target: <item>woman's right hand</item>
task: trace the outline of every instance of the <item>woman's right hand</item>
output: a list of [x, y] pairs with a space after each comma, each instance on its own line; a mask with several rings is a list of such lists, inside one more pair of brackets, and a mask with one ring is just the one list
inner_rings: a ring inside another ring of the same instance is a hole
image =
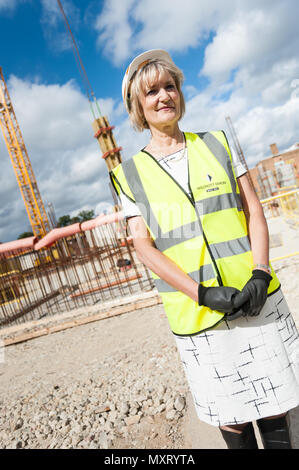
[[235, 288], [226, 286], [212, 287], [205, 287], [199, 284], [198, 289], [198, 304], [206, 306], [212, 310], [218, 311], [222, 313], [233, 313], [238, 311], [242, 305], [243, 305], [248, 301], [249, 297], [247, 293], [244, 293]]

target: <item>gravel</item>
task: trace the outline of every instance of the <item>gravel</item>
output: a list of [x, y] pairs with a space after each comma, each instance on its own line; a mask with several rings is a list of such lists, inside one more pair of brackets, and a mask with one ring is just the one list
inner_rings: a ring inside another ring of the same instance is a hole
[[181, 447], [185, 445], [181, 429], [186, 409], [186, 395], [188, 388], [171, 332], [161, 305], [157, 305], [120, 316], [78, 327], [5, 348], [5, 362], [0, 365], [0, 448], [95, 448], [99, 449], [122, 448], [166, 448]]

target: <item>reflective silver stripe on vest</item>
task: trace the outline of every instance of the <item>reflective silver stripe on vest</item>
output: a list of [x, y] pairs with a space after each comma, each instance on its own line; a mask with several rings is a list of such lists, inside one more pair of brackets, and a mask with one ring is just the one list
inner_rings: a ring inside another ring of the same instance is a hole
[[[242, 204], [240, 194], [237, 193], [237, 185], [233, 171], [231, 161], [228, 153], [225, 147], [213, 134], [208, 132], [204, 133], [196, 133], [202, 140], [211, 152], [217, 159], [227, 174], [231, 184], [232, 190], [232, 194], [227, 194], [224, 196], [229, 196], [232, 203], [231, 207], [235, 207], [239, 210], [242, 210]], [[212, 209], [213, 202], [213, 198], [209, 198], [208, 201], [211, 202], [211, 207], [208, 203], [208, 212], [207, 212], [205, 207], [203, 213], [208, 213], [215, 212]], [[229, 207], [223, 207], [224, 209]], [[221, 210], [220, 208], [215, 210]]]
[[221, 242], [209, 245], [214, 258], [217, 259], [228, 257], [244, 253], [250, 251], [251, 249], [248, 237], [247, 236], [235, 239], [224, 242]]
[[228, 176], [231, 183], [233, 193], [236, 193], [236, 188], [237, 188], [235, 179], [230, 159], [226, 149], [222, 143], [218, 141], [218, 139], [212, 134], [208, 132], [204, 133], [199, 133], [197, 134], [203, 141], [212, 153], [217, 159], [226, 172]]
[[202, 232], [200, 227], [197, 221], [195, 221], [188, 224], [183, 225], [179, 227], [168, 232], [163, 233], [160, 237], [155, 240], [155, 245], [160, 251], [164, 251], [183, 242], [187, 241], [198, 236], [202, 236]]
[[123, 170], [129, 186], [132, 192], [135, 197], [136, 203], [144, 219], [147, 223], [150, 222], [149, 226], [156, 239], [160, 237], [161, 230], [157, 220], [151, 208], [149, 201], [145, 192], [137, 169], [134, 161], [135, 160], [131, 159], [122, 163]]
[[[212, 265], [208, 264], [210, 265], [205, 265], [201, 266], [199, 270], [189, 273], [188, 274], [193, 280], [199, 283], [210, 280], [215, 278], [215, 274]], [[161, 279], [154, 279], [155, 284], [159, 292], [164, 293], [174, 292], [178, 292], [178, 290], [173, 287], [163, 280]]]
[[196, 202], [196, 207], [199, 214], [202, 215], [208, 214], [219, 211], [227, 209], [236, 208], [238, 209], [242, 207], [241, 198], [239, 194], [226, 193], [224, 194], [210, 197]]
[[[248, 237], [246, 236], [241, 238], [209, 245], [213, 255], [214, 259], [219, 259], [248, 252], [251, 249]], [[202, 282], [207, 281], [214, 278], [215, 276], [212, 265], [204, 265], [197, 271], [188, 274], [191, 278], [197, 282]], [[155, 283], [157, 288], [159, 292], [176, 292], [177, 290], [161, 279], [155, 279]]]

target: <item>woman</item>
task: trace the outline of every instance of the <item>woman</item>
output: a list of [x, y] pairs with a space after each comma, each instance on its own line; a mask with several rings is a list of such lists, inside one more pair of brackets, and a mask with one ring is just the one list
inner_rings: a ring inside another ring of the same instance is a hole
[[280, 288], [280, 284], [269, 262], [268, 231], [262, 208], [240, 163], [233, 161], [224, 132], [220, 131], [195, 134], [181, 131], [178, 124], [186, 109], [181, 88], [183, 76], [165, 50], [150, 50], [136, 57], [129, 66], [123, 79], [123, 98], [133, 125], [139, 130], [150, 129], [151, 139], [147, 146], [132, 158], [115, 168], [111, 173], [111, 180], [121, 199], [138, 257], [152, 272], [180, 353], [199, 418], [212, 425], [218, 426], [229, 448], [257, 448], [252, 422], [257, 420], [265, 448], [291, 448], [287, 420], [287, 411], [299, 404], [299, 375], [298, 371], [299, 345], [298, 333]]

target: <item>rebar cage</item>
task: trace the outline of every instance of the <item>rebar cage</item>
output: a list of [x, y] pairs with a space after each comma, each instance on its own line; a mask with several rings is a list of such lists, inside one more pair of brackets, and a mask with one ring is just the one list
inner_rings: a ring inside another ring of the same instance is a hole
[[30, 320], [35, 320], [45, 316], [101, 303], [122, 297], [148, 291], [154, 289], [154, 283], [148, 270], [143, 264], [139, 263], [134, 249], [126, 235], [125, 222], [121, 221], [102, 226], [86, 232], [81, 232], [66, 238], [59, 239], [50, 247], [35, 251], [23, 251], [16, 254], [11, 252], [0, 254], [0, 328], [9, 324], [21, 323]]

